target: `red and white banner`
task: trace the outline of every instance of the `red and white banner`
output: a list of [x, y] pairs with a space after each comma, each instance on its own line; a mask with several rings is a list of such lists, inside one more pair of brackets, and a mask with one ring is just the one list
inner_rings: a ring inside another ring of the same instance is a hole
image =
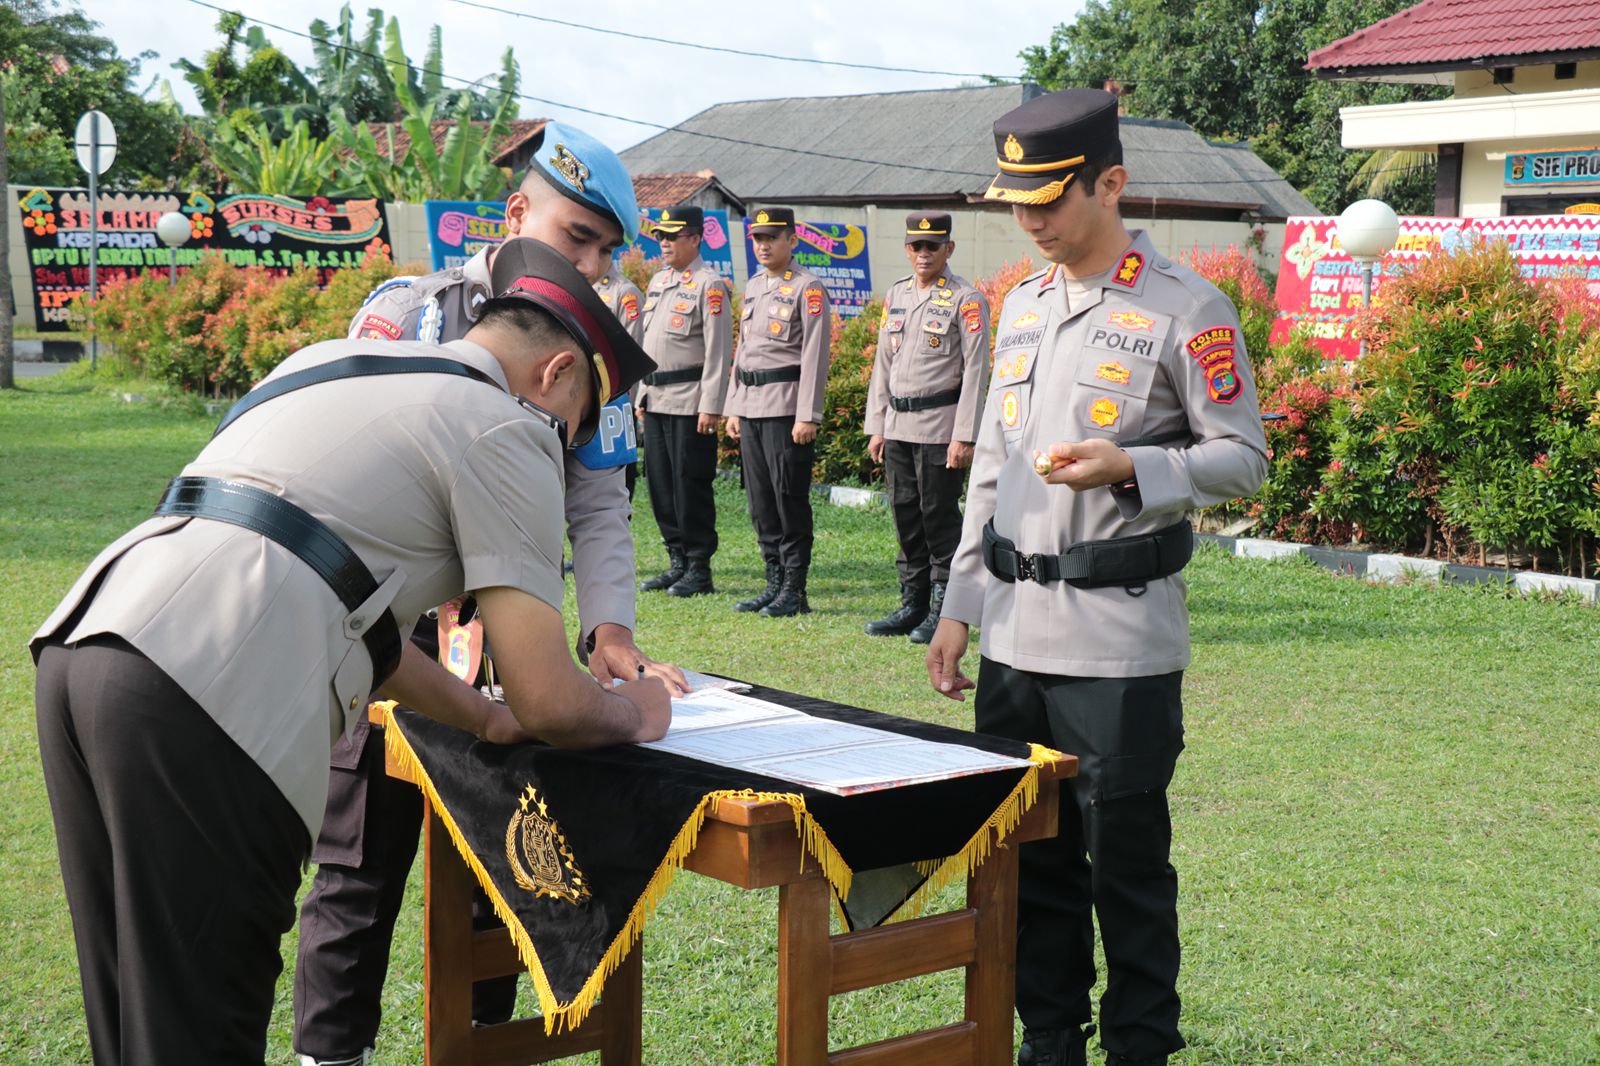
[[[1374, 268], [1373, 287], [1376, 293], [1386, 280], [1404, 272], [1414, 263], [1441, 251], [1449, 254], [1475, 240], [1506, 241], [1526, 278], [1581, 277], [1593, 295], [1600, 300], [1600, 217], [1556, 215], [1469, 218], [1401, 217], [1399, 235], [1392, 251]], [[1272, 333], [1273, 342], [1283, 342], [1296, 327], [1304, 327], [1329, 358], [1355, 359], [1359, 348], [1350, 328], [1362, 301], [1361, 267], [1339, 245], [1335, 217], [1292, 217], [1286, 223], [1285, 240], [1276, 289], [1277, 316]]]

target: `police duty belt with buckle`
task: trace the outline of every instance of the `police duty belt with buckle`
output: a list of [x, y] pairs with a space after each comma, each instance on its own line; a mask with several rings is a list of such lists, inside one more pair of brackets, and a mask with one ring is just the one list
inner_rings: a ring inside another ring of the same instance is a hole
[[[286, 499], [257, 486], [211, 477], [186, 476], [172, 479], [153, 514], [204, 518], [236, 525], [273, 540], [310, 566], [328, 585], [348, 611], [354, 612], [376, 592], [380, 585], [354, 550], [322, 521]], [[434, 373], [468, 377], [501, 389], [491, 376], [451, 359], [440, 357], [351, 356], [272, 379], [248, 393], [224, 416], [213, 437], [246, 412], [271, 399], [308, 386], [343, 378], [406, 373]], [[361, 636], [373, 663], [373, 689], [380, 687], [399, 667], [403, 647], [398, 626], [391, 609], [385, 608]]]
[[748, 371], [741, 369], [737, 371], [740, 382], [747, 387], [782, 382], [798, 382], [801, 378], [801, 368], [798, 365], [769, 370]]
[[937, 393], [911, 397], [901, 397], [890, 395], [889, 400], [891, 407], [897, 412], [915, 412], [958, 404], [962, 392], [958, 388]]
[[1056, 555], [1020, 553], [1013, 541], [996, 533], [992, 518], [983, 528], [982, 555], [989, 572], [1006, 583], [1033, 581], [1042, 584], [1061, 580], [1074, 587], [1089, 589], [1116, 586], [1133, 588], [1180, 572], [1192, 556], [1194, 540], [1191, 524], [1185, 519], [1150, 534], [1081, 542]]
[[697, 367], [692, 367], [674, 370], [657, 371], [647, 375], [641, 380], [643, 384], [651, 386], [660, 386], [693, 382], [698, 382], [703, 375], [702, 369]]

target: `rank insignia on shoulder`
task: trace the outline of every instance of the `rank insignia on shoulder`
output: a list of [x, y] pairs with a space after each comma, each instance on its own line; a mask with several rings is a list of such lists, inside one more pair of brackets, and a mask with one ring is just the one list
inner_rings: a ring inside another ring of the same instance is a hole
[[1118, 404], [1109, 398], [1101, 397], [1092, 404], [1090, 410], [1090, 419], [1096, 426], [1107, 428], [1115, 424], [1120, 416], [1120, 408]]
[[1130, 250], [1124, 256], [1114, 273], [1111, 280], [1117, 284], [1129, 288], [1135, 288], [1145, 266], [1145, 260], [1142, 253]]
[[820, 315], [822, 309], [823, 295], [820, 289], [810, 289], [805, 293], [807, 310], [809, 315], [814, 316]]
[[1040, 321], [1040, 315], [1030, 311], [1021, 315], [1012, 322], [1012, 329], [1024, 329]]
[[401, 327], [388, 319], [376, 314], [368, 314], [363, 319], [357, 333], [358, 338], [369, 339], [381, 339], [396, 340], [400, 338], [402, 333]]
[[1140, 332], [1150, 332], [1155, 324], [1154, 320], [1136, 311], [1127, 310], [1112, 312], [1108, 317], [1108, 322], [1125, 330]]
[[784, 281], [788, 281], [792, 280], [793, 276], [793, 270], [786, 270], [782, 276]]
[[1055, 281], [1059, 268], [1059, 264], [1052, 264], [1042, 277], [1040, 283], [1040, 289], [1049, 288]]
[[1095, 375], [1097, 378], [1117, 384], [1127, 385], [1131, 379], [1131, 371], [1119, 361], [1106, 361], [1098, 364]]
[[637, 295], [629, 294], [623, 297], [622, 302], [623, 309], [626, 315], [627, 319], [631, 321], [637, 319], [639, 314], [639, 301]]
[[694, 275], [692, 270], [685, 269], [681, 276], [681, 283], [687, 285], [693, 282]]

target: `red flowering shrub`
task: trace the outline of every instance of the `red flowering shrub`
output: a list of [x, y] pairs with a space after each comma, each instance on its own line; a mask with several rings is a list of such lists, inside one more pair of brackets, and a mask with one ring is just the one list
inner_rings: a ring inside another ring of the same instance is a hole
[[990, 364], [992, 368], [994, 346], [1002, 307], [1006, 296], [1022, 280], [1041, 268], [1030, 259], [1024, 258], [1004, 265], [992, 273], [974, 281], [974, 285], [984, 296], [990, 309]]
[[1234, 244], [1220, 251], [1214, 246], [1208, 253], [1195, 247], [1182, 257], [1189, 266], [1221, 290], [1235, 306], [1241, 324], [1247, 353], [1252, 359], [1252, 366], [1264, 358], [1268, 350], [1268, 340], [1276, 311], [1274, 299], [1252, 257]]

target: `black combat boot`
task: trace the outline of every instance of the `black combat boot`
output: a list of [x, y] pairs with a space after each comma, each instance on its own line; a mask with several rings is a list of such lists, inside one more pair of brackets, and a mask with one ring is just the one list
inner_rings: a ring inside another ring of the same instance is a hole
[[767, 617], [786, 617], [809, 612], [806, 594], [807, 570], [803, 568], [786, 569], [780, 591], [776, 598], [760, 611], [761, 615]]
[[711, 593], [715, 591], [708, 560], [689, 559], [683, 576], [667, 589], [668, 595], [676, 597], [689, 597]]
[[912, 643], [921, 644], [930, 643], [937, 629], [942, 611], [942, 606], [945, 595], [947, 582], [936, 582], [932, 584], [929, 608], [924, 618], [909, 634], [909, 639]]
[[913, 631], [927, 614], [929, 607], [929, 593], [926, 587], [918, 589], [902, 582], [901, 587], [901, 606], [883, 618], [866, 624], [864, 628], [866, 633], [873, 636], [903, 636]]
[[778, 595], [783, 583], [784, 572], [782, 567], [775, 563], [766, 563], [766, 585], [764, 590], [753, 597], [735, 604], [735, 610], [741, 612], [760, 611], [771, 603]]
[[1087, 1066], [1087, 1043], [1095, 1031], [1095, 1026], [1074, 1027], [1058, 1030], [1025, 1031], [1023, 1040], [1017, 1059], [1018, 1066]]
[[667, 570], [645, 581], [641, 585], [642, 591], [652, 591], [668, 589], [682, 578], [686, 571], [686, 558], [682, 552], [669, 549], [669, 564]]

